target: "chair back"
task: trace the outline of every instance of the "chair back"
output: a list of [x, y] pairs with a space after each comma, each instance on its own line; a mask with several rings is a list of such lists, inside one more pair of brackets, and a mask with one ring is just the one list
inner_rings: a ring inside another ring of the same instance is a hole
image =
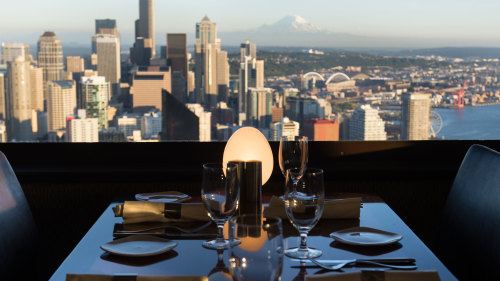
[[37, 248], [36, 237], [37, 237], [35, 224], [29, 207], [23, 191], [18, 180], [7, 159], [4, 154], [0, 152], [0, 280], [21, 280], [36, 274], [36, 258]]
[[494, 280], [500, 276], [500, 154], [484, 146], [474, 145], [468, 152], [457, 175], [451, 191], [448, 197], [440, 227], [438, 245], [442, 259], [452, 272], [461, 280]]

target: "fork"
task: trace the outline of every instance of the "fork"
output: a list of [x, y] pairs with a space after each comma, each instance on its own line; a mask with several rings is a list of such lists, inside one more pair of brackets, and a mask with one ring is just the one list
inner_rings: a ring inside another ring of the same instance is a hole
[[418, 266], [400, 266], [392, 265], [364, 260], [356, 260], [346, 261], [342, 263], [340, 263], [336, 265], [329, 265], [323, 264], [315, 260], [311, 259], [310, 261], [321, 268], [331, 271], [337, 271], [349, 265], [356, 264], [363, 264], [381, 267], [398, 270], [416, 270]]
[[162, 229], [174, 229], [179, 231], [185, 234], [191, 234], [196, 233], [208, 227], [213, 223], [211, 222], [207, 222], [207, 223], [201, 226], [194, 229], [187, 229], [172, 225], [163, 225], [161, 226], [138, 230], [129, 230], [117, 231], [117, 233], [122, 234], [138, 234], [150, 231]]

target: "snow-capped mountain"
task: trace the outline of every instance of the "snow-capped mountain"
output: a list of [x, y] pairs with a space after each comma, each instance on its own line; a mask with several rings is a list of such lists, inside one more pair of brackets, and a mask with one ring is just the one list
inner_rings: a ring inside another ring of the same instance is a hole
[[308, 21], [304, 18], [300, 16], [296, 15], [289, 15], [276, 22], [270, 25], [264, 25], [257, 29], [258, 32], [274, 33], [275, 32], [289, 32], [310, 33], [316, 33], [324, 31]]

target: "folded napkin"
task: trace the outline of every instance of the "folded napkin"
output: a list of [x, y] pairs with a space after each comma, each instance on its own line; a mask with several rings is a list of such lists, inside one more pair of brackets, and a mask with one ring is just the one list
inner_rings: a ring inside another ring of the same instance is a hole
[[127, 275], [119, 276], [92, 275], [84, 275], [68, 274], [66, 280], [69, 281], [208, 281], [208, 277], [171, 277], [149, 276], [132, 276], [134, 275], [126, 276]]
[[149, 222], [168, 222], [191, 221], [210, 221], [205, 206], [202, 204], [172, 204], [132, 201], [128, 201], [123, 204], [119, 204], [113, 208], [116, 217], [122, 217], [125, 224]]
[[362, 272], [342, 274], [328, 274], [312, 276], [309, 276], [305, 279], [308, 281], [440, 281], [439, 274], [434, 271], [367, 271]]
[[[346, 199], [325, 200], [325, 204], [322, 219], [359, 219], [360, 215], [360, 211], [362, 199], [360, 198], [352, 198]], [[264, 217], [276, 217], [284, 219], [287, 219], [287, 216], [285, 208], [285, 202], [281, 199], [277, 197], [273, 197], [268, 207], [264, 211]]]

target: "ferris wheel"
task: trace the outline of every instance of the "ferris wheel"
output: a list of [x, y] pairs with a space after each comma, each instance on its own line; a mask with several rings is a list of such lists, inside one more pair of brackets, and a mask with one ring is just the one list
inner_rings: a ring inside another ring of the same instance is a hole
[[431, 114], [431, 131], [430, 133], [432, 138], [437, 138], [437, 137], [443, 128], [443, 120], [440, 114], [439, 115], [436, 111], [432, 111]]

